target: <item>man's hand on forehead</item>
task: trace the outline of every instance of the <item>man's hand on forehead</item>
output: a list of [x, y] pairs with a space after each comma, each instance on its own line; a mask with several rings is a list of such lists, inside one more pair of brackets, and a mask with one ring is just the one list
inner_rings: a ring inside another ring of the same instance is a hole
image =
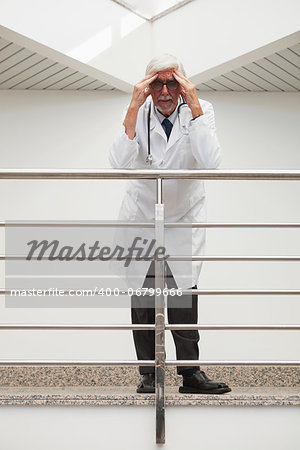
[[165, 70], [157, 72], [158, 76], [159, 79], [162, 75], [163, 78], [173, 78], [173, 75], [174, 69], [167, 69], [169, 70]]
[[144, 104], [147, 98], [150, 94], [150, 90], [149, 86], [157, 77], [157, 73], [155, 74], [150, 74], [146, 76], [139, 82], [134, 86], [131, 102], [128, 109], [126, 116], [123, 123], [125, 128], [125, 131], [130, 140], [134, 139], [138, 111], [140, 107]]
[[193, 118], [195, 118], [203, 114], [203, 112], [197, 95], [196, 86], [182, 74], [177, 70], [175, 69], [173, 72], [174, 77], [180, 85], [181, 94], [188, 105], [191, 109]]

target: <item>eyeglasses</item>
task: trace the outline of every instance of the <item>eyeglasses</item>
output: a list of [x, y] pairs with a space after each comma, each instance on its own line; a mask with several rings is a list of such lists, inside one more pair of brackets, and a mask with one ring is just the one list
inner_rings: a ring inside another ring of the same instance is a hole
[[167, 89], [170, 91], [174, 91], [178, 88], [179, 84], [176, 80], [170, 80], [166, 82], [165, 83], [159, 80], [154, 80], [150, 85], [151, 89], [152, 89], [157, 92], [161, 91], [162, 90], [164, 85], [166, 85]]

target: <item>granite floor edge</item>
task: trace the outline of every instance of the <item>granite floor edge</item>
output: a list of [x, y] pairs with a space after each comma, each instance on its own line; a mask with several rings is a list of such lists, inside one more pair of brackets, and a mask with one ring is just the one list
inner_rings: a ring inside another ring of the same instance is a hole
[[[20, 366], [9, 365], [5, 366], [0, 366], [0, 386], [51, 386], [55, 387], [62, 386], [98, 386], [102, 385], [107, 386], [126, 386], [135, 385], [139, 382], [140, 378], [137, 367], [95, 366]], [[206, 366], [200, 366], [210, 378], [223, 381], [232, 386], [244, 387], [267, 386], [287, 387], [290, 386], [300, 386], [300, 366]], [[176, 368], [167, 368], [166, 373], [166, 384], [173, 386], [179, 386], [182, 381], [182, 377], [176, 374]]]
[[[78, 390], [74, 387], [70, 388], [52, 388], [50, 391], [45, 388], [4, 388], [0, 389], [0, 406], [150, 406], [155, 404], [155, 394], [137, 394], [134, 387], [120, 388], [82, 388]], [[300, 388], [255, 388], [251, 389], [245, 388], [233, 388], [231, 392], [221, 395], [195, 394], [183, 394], [179, 393], [176, 387], [169, 387], [166, 392], [165, 403], [166, 406], [203, 406], [207, 405], [214, 406], [300, 406]]]

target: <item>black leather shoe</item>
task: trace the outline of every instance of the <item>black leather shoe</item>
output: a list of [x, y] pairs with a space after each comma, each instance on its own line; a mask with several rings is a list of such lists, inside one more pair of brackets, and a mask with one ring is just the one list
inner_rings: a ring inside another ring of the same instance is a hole
[[150, 373], [142, 375], [142, 379], [137, 388], [136, 392], [139, 393], [155, 393], [155, 374], [153, 373]]
[[231, 389], [226, 383], [210, 380], [206, 375], [204, 371], [200, 370], [200, 371], [195, 372], [192, 376], [188, 377], [183, 376], [183, 386], [179, 387], [179, 393], [190, 393], [213, 394], [221, 394], [232, 391]]

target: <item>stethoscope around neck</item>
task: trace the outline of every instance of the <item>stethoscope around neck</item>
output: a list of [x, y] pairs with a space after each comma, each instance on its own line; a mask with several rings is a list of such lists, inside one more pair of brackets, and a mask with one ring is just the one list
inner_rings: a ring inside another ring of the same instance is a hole
[[[149, 106], [147, 120], [147, 125], [148, 149], [148, 153], [146, 159], [146, 164], [151, 165], [153, 160], [151, 153], [150, 142], [150, 128], [151, 108], [151, 102], [149, 102]], [[178, 105], [177, 109], [179, 124], [180, 122], [180, 108], [185, 105], [187, 105], [182, 96], [180, 96], [182, 100], [182, 102]]]

